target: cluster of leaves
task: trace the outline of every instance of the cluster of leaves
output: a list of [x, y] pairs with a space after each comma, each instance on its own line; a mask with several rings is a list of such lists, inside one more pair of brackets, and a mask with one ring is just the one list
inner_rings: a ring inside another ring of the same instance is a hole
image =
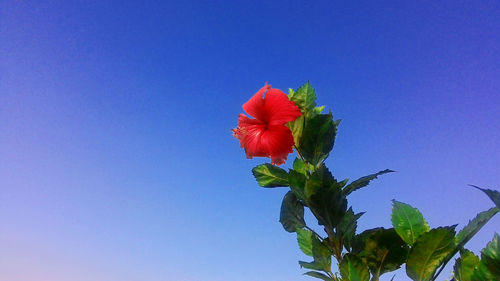
[[[346, 180], [338, 181], [323, 163], [333, 148], [339, 121], [333, 119], [332, 113], [322, 113], [325, 107], [316, 107], [316, 94], [311, 85], [307, 83], [295, 91], [290, 89], [289, 98], [297, 104], [301, 110], [303, 116], [288, 124], [293, 134], [298, 157], [288, 171], [269, 164], [263, 164], [255, 167], [252, 171], [258, 183], [263, 187], [290, 187], [283, 199], [280, 215], [280, 221], [286, 231], [296, 233], [299, 246], [303, 253], [313, 258], [312, 262], [298, 261], [302, 267], [310, 270], [305, 275], [332, 281], [377, 281], [382, 274], [393, 271], [406, 264], [406, 273], [413, 280], [424, 281], [435, 280], [446, 264], [460, 251], [460, 258], [456, 260], [454, 271], [454, 280], [460, 281], [475, 280], [500, 280], [500, 251], [498, 234], [483, 251], [480, 259], [471, 252], [465, 249], [464, 245], [500, 210], [500, 192], [479, 188], [491, 198], [496, 206], [479, 214], [457, 233], [454, 226], [430, 228], [423, 216], [415, 207], [394, 200], [391, 220], [393, 227], [388, 229], [380, 228], [369, 229], [357, 234], [357, 221], [364, 213], [355, 213], [348, 205], [347, 197], [353, 192], [368, 185], [371, 181], [379, 176], [393, 171], [387, 169], [350, 182]], [[304, 214], [306, 207], [314, 215], [318, 222], [324, 229], [326, 236], [322, 236], [309, 227], [304, 220]], [[332, 272], [332, 257], [336, 259], [338, 272]]]

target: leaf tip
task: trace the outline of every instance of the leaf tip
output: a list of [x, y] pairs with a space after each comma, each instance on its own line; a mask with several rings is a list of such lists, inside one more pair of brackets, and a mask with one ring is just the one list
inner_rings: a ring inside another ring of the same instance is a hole
[[481, 190], [483, 189], [475, 185], [470, 184], [468, 185], [477, 189]]

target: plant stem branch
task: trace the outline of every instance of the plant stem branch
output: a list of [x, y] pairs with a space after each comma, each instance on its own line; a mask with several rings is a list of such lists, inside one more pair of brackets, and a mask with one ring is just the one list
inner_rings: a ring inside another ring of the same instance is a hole
[[323, 237], [322, 237], [312, 229], [306, 225], [305, 228], [310, 231], [320, 239], [320, 241], [323, 240]]
[[330, 271], [332, 270], [326, 272], [329, 277], [335, 281], [339, 280], [335, 277], [335, 275]]
[[301, 160], [305, 163], [306, 163], [305, 159], [303, 158], [300, 152], [300, 151], [296, 145], [294, 145], [294, 147], [297, 152], [297, 154]]
[[431, 280], [434, 281], [439, 275], [442, 271], [446, 265], [447, 262], [443, 263], [437, 272], [437, 274], [436, 272]]
[[335, 235], [332, 230], [331, 230], [327, 227], [325, 227], [325, 231], [328, 235], [329, 240], [335, 257], [336, 258], [339, 265], [341, 264], [342, 260], [342, 248], [338, 247], [340, 246], [339, 243], [336, 238]]

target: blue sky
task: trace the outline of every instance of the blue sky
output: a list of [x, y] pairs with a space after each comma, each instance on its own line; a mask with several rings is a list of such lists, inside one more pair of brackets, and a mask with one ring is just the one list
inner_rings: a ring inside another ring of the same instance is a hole
[[[0, 280], [107, 281], [172, 280], [193, 281], [308, 280], [296, 262], [304, 257], [296, 245], [295, 236], [284, 231], [278, 221], [281, 200], [287, 189], [259, 189], [249, 169], [269, 159], [247, 159], [229, 130], [236, 126], [241, 107], [266, 81], [280, 89], [296, 88], [309, 80], [317, 91], [319, 104], [327, 106], [341, 122], [335, 148], [326, 163], [338, 178], [355, 178], [390, 167], [399, 172], [385, 176], [350, 197], [354, 211], [367, 211], [360, 221], [359, 230], [390, 225], [391, 198], [406, 202], [420, 209], [432, 227], [459, 223], [458, 230], [478, 213], [493, 206], [485, 195], [467, 187], [467, 183], [500, 190], [500, 3], [493, 1], [447, 1], [435, 2], [385, 1], [381, 3], [318, 1], [35, 1], [3, 1], [0, 11], [0, 263]], [[500, 229], [500, 217], [494, 217], [467, 246], [477, 253]], [[406, 280], [405, 273], [399, 272], [394, 280]]]

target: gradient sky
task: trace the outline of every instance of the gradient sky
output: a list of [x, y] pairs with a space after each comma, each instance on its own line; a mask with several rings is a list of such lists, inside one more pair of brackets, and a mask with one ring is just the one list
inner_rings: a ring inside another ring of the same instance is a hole
[[[459, 230], [477, 213], [494, 206], [485, 195], [467, 186], [467, 183], [500, 190], [500, 1], [380, 1], [376, 4], [351, 1], [81, 1], [0, 1], [0, 281], [308, 281], [296, 261], [309, 259], [299, 251], [294, 235], [284, 231], [278, 220], [281, 200], [287, 188], [264, 189], [257, 186], [249, 169], [270, 160], [262, 158], [248, 160], [229, 130], [235, 126], [242, 106], [266, 81], [280, 89], [295, 88], [310, 80], [318, 95], [318, 104], [327, 106], [341, 122], [334, 150], [326, 162], [337, 178], [355, 178], [387, 168], [399, 171], [376, 180], [372, 185], [351, 195], [350, 202], [356, 212], [368, 212], [360, 219], [358, 231], [378, 226], [390, 227], [391, 198], [406, 202], [420, 209], [432, 227], [457, 224]], [[500, 230], [500, 215], [495, 216], [467, 246], [477, 253]], [[405, 274], [398, 271], [395, 280], [408, 280]], [[441, 280], [449, 276], [447, 269]]]

